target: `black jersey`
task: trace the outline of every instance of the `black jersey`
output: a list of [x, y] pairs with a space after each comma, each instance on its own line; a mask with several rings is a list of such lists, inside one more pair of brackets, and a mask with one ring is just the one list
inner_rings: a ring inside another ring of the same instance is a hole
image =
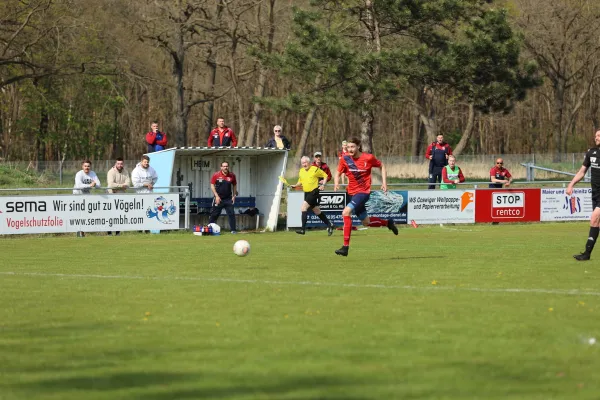
[[591, 177], [591, 184], [593, 192], [600, 191], [600, 147], [595, 147], [589, 149], [586, 154], [584, 160], [583, 164], [586, 168], [591, 169], [590, 173]]

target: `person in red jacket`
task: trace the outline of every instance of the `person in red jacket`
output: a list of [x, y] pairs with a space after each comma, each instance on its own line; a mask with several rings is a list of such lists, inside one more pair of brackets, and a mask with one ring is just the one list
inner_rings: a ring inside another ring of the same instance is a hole
[[226, 126], [223, 118], [217, 118], [217, 126], [210, 132], [208, 140], [208, 147], [237, 147], [237, 139], [233, 130]]
[[316, 167], [324, 171], [327, 175], [327, 176], [326, 180], [324, 180], [320, 181], [320, 184], [324, 185], [332, 179], [332, 174], [329, 167], [326, 163], [321, 160], [322, 156], [322, 152], [315, 152], [314, 155], [313, 163], [311, 165]]
[[[452, 150], [449, 144], [444, 141], [443, 134], [438, 134], [436, 140], [437, 141], [429, 145], [426, 151], [425, 158], [430, 160], [429, 167], [429, 176], [428, 183], [442, 183], [442, 171], [445, 166], [448, 165], [448, 157], [452, 154]], [[428, 189], [435, 189], [437, 185], [429, 185]]]
[[149, 153], [166, 149], [167, 143], [167, 134], [159, 131], [157, 121], [153, 121], [151, 125], [151, 131], [146, 134], [146, 141], [148, 146], [147, 151]]

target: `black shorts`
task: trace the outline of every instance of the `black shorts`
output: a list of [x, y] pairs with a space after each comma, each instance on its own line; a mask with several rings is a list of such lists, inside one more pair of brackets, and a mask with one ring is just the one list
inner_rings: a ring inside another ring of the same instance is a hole
[[593, 211], [598, 207], [600, 207], [600, 191], [596, 191], [592, 190], [592, 211]]
[[317, 188], [309, 192], [305, 192], [304, 195], [304, 201], [308, 203], [310, 207], [314, 207], [318, 206], [319, 202], [319, 189]]

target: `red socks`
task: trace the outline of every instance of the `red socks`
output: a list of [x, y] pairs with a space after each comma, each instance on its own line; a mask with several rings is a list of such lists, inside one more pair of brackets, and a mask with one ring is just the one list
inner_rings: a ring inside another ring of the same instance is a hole
[[343, 221], [344, 223], [343, 228], [344, 242], [344, 246], [349, 246], [350, 239], [352, 227], [352, 217], [350, 216], [343, 216]]
[[368, 226], [371, 227], [377, 227], [388, 226], [388, 221], [386, 220], [375, 217], [370, 217], [370, 222]]

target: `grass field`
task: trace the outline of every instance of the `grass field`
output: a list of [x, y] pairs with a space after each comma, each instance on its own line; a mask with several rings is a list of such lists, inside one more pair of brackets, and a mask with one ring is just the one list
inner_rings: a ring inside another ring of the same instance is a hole
[[[340, 230], [330, 239], [323, 230], [300, 237], [294, 233], [256, 234], [202, 238], [185, 233], [154, 235], [126, 234], [120, 237], [12, 237], [0, 239], [0, 399], [408, 399], [598, 399], [600, 395], [600, 344], [589, 344], [589, 338], [600, 338], [600, 249], [588, 263], [578, 263], [570, 256], [582, 250], [587, 234], [587, 223], [484, 225], [403, 228], [396, 237], [385, 228], [354, 232], [348, 259], [332, 254], [341, 244]], [[248, 257], [238, 258], [230, 251], [234, 240], [249, 239], [253, 250]]]

